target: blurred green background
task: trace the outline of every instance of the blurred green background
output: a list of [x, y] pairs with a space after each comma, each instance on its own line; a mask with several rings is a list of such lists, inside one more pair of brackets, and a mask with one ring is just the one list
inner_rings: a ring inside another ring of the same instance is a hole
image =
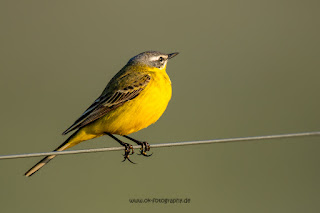
[[[137, 139], [146, 140], [152, 144], [160, 143], [314, 131], [318, 131], [320, 127], [319, 113], [320, 103], [319, 97], [320, 61], [319, 1], [239, 1], [233, 0], [201, 1], [97, 1], [17, 1], [1, 0], [0, 5], [0, 90], [1, 102], [0, 113], [1, 155], [52, 151], [67, 138], [60, 135], [98, 96], [110, 79], [134, 55], [147, 50], [156, 50], [168, 53], [177, 51], [181, 54], [169, 62], [167, 70], [173, 84], [173, 97], [164, 115], [155, 125], [131, 135]], [[319, 137], [303, 138], [169, 148], [153, 149], [153, 157], [147, 158], [135, 155], [130, 158], [138, 164], [122, 163], [122, 152], [113, 152], [60, 156], [30, 179], [22, 174], [41, 158], [0, 160], [0, 212], [112, 212], [116, 211], [189, 212], [209, 210], [213, 212], [320, 212]], [[191, 198], [191, 204], [129, 204], [129, 198]], [[77, 145], [74, 149], [120, 146], [108, 136]]]

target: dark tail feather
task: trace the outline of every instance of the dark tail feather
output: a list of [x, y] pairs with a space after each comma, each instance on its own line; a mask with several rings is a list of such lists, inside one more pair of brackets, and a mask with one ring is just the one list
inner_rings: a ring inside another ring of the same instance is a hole
[[[55, 155], [50, 155], [45, 157], [30, 169], [25, 173], [25, 176], [29, 177], [31, 176], [55, 157], [57, 156]], [[68, 144], [73, 137], [78, 131], [73, 134], [63, 143], [57, 148], [53, 151], [62, 151], [67, 149], [73, 146], [69, 144]]]

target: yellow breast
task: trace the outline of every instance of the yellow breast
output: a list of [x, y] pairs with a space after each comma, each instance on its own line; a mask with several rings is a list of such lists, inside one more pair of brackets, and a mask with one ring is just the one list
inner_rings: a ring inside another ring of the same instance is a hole
[[171, 98], [172, 93], [171, 82], [164, 69], [157, 72], [150, 72], [151, 79], [146, 88], [135, 98], [127, 102], [121, 106], [110, 112], [106, 115], [98, 120], [86, 126], [84, 130], [88, 134], [96, 134], [94, 135], [102, 134], [106, 132], [113, 134], [123, 135], [127, 135], [138, 131], [149, 126], [158, 120], [164, 112]]

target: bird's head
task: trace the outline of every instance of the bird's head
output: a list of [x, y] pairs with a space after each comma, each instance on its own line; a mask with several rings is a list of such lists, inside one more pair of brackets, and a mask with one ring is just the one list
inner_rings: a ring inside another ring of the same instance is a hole
[[129, 65], [138, 66], [142, 66], [148, 68], [150, 71], [165, 70], [168, 60], [179, 54], [178, 52], [170, 53], [171, 54], [166, 54], [156, 51], [147, 51], [139, 54], [130, 59], [128, 63]]

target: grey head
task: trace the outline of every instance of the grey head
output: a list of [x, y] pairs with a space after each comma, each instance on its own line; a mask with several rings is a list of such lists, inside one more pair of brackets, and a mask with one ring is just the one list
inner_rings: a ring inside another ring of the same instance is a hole
[[178, 52], [167, 54], [156, 51], [147, 51], [139, 54], [130, 59], [128, 63], [129, 64], [133, 65], [134, 64], [146, 65], [150, 67], [155, 67], [160, 69], [164, 68], [167, 63], [168, 60], [179, 54]]

